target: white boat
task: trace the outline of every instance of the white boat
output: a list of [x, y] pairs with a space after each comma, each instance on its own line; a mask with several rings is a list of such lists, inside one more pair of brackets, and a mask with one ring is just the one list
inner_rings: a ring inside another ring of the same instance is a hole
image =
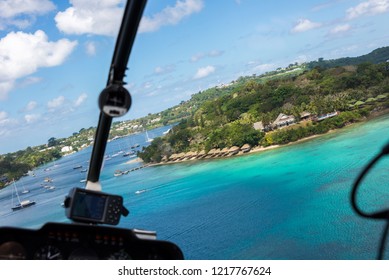
[[117, 177], [123, 175], [123, 172], [121, 170], [117, 170], [114, 172], [114, 176]]
[[54, 190], [55, 188], [55, 186], [49, 185], [44, 185], [43, 188], [47, 190]]
[[127, 151], [129, 152], [125, 152], [123, 155], [123, 157], [132, 157], [136, 156], [135, 152], [133, 151]]
[[53, 182], [52, 178], [48, 177], [47, 176], [44, 180], [44, 182], [49, 183]]
[[149, 137], [147, 130], [146, 131], [146, 142], [150, 143], [151, 142], [155, 139]]
[[21, 194], [26, 194], [30, 192], [30, 191], [23, 186], [23, 192], [22, 190]]
[[141, 194], [147, 191], [145, 190], [147, 189], [141, 189], [143, 190], [139, 190], [135, 191], [135, 194]]
[[[36, 204], [36, 202], [35, 201], [27, 200], [23, 200], [21, 201], [19, 196], [15, 181], [13, 181], [13, 187], [14, 187], [12, 195], [12, 205], [14, 206], [11, 206], [12, 211], [21, 210], [21, 209], [29, 207]], [[14, 197], [13, 193], [14, 194], [15, 192], [18, 203], [14, 205], [14, 201], [13, 203]]]

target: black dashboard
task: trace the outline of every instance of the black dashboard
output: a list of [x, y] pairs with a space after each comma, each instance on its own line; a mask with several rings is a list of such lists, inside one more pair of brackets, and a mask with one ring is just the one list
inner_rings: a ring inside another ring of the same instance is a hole
[[41, 228], [37, 230], [8, 227], [0, 228], [0, 259], [23, 259], [30, 260], [34, 259], [49, 260], [67, 259], [72, 260], [102, 260], [106, 259], [119, 260], [171, 260], [184, 258], [182, 252], [178, 246], [170, 242], [150, 239], [151, 236], [145, 232], [134, 230], [104, 226], [77, 224], [47, 223]]

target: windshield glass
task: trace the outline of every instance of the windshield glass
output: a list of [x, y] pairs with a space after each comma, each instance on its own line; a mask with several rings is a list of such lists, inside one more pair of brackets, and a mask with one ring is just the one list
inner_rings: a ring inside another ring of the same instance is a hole
[[[381, 225], [364, 223], [352, 211], [349, 200], [352, 183], [362, 168], [389, 139], [389, 92], [388, 1], [258, 1], [244, 0], [210, 1], [201, 0], [161, 1], [149, 0], [146, 6], [131, 53], [124, 81], [132, 97], [132, 105], [127, 115], [113, 120], [100, 178], [104, 192], [121, 195], [131, 214], [120, 221], [119, 227], [156, 230], [159, 238], [177, 243], [187, 258], [200, 259], [364, 259], [373, 257]], [[48, 222], [68, 222], [62, 204], [71, 187], [85, 187], [99, 113], [98, 98], [106, 83], [125, 2], [120, 0], [91, 1], [7, 0], [0, 4], [0, 226], [38, 228]], [[382, 160], [366, 180], [360, 195], [361, 202], [367, 210], [385, 207], [384, 188], [388, 179], [387, 161]]]

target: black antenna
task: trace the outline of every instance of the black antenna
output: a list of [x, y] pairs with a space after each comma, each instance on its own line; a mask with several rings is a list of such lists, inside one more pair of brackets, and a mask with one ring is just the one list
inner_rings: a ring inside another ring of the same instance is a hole
[[128, 0], [124, 12], [123, 17], [114, 52], [107, 82], [107, 86], [100, 95], [99, 100], [99, 105], [101, 110], [98, 124], [95, 136], [88, 174], [86, 188], [88, 189], [101, 190], [101, 186], [99, 182], [100, 173], [104, 159], [104, 155], [108, 139], [113, 117], [123, 116], [129, 110], [131, 103], [131, 98], [127, 90], [123, 87], [124, 83], [125, 72], [131, 51], [146, 2], [146, 0]]

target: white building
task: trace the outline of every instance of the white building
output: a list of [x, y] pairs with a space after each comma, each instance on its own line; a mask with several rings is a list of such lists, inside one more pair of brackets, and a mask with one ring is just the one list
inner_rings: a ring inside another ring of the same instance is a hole
[[73, 151], [73, 150], [72, 146], [64, 146], [61, 150], [62, 153], [69, 153]]

